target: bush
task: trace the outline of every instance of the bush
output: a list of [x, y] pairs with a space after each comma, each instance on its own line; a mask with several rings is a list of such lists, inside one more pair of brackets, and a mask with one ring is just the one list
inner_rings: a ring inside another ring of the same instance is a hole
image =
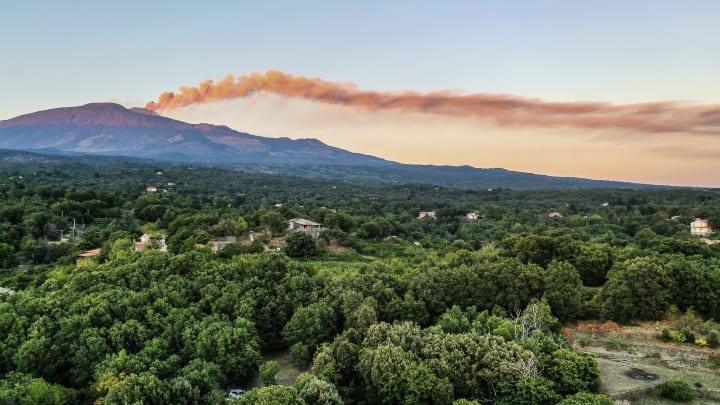
[[720, 344], [720, 332], [716, 330], [712, 330], [707, 334], [707, 339], [708, 345], [712, 348], [718, 347]]
[[605, 345], [606, 349], [611, 350], [626, 350], [630, 348], [631, 344], [626, 341], [625, 337], [615, 332], [611, 332], [607, 337], [605, 341]]
[[680, 331], [676, 331], [674, 330], [669, 332], [670, 339], [675, 342], [678, 343], [684, 343], [687, 339], [684, 333]]
[[696, 392], [690, 385], [682, 381], [670, 380], [658, 385], [653, 391], [657, 396], [676, 401], [690, 401], [696, 398]]
[[276, 385], [277, 381], [275, 377], [280, 370], [279, 364], [275, 361], [268, 361], [260, 366], [259, 370], [260, 378], [264, 386]]
[[614, 401], [610, 398], [604, 395], [598, 394], [594, 394], [585, 392], [581, 392], [567, 397], [563, 400], [558, 403], [558, 405], [613, 405]]
[[295, 232], [289, 235], [286, 239], [285, 253], [290, 257], [297, 258], [307, 258], [316, 255], [318, 252], [318, 248], [315, 240], [312, 236], [305, 232], [299, 231], [301, 232]]
[[678, 319], [676, 325], [677, 329], [684, 331], [693, 331], [697, 323], [695, 317], [695, 313], [692, 308], [688, 308], [685, 314]]
[[707, 347], [708, 345], [708, 341], [705, 339], [701, 338], [697, 338], [696, 340], [695, 338], [695, 344], [703, 347]]

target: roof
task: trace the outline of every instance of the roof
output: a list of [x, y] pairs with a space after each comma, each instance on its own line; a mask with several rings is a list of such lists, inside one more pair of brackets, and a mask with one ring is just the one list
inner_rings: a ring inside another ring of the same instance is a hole
[[298, 223], [296, 224], [307, 226], [321, 226], [321, 224], [302, 218], [294, 218], [289, 220], [289, 222]]
[[100, 253], [101, 249], [102, 248], [96, 248], [98, 249], [93, 249], [85, 252], [78, 255], [78, 257], [89, 257], [96, 256]]

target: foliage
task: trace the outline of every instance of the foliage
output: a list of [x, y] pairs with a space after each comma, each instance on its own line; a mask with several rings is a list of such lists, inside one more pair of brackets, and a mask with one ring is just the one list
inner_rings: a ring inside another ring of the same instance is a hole
[[279, 364], [275, 361], [268, 361], [261, 365], [259, 368], [260, 379], [263, 385], [268, 386], [277, 384], [276, 376], [280, 369]]
[[606, 336], [604, 343], [605, 347], [609, 350], [628, 350], [632, 346], [630, 342], [627, 341], [624, 335], [615, 332], [611, 332]]
[[314, 238], [309, 234], [305, 232], [292, 232], [286, 239], [285, 253], [290, 257], [295, 258], [306, 258], [311, 257], [317, 254], [318, 250], [317, 244]]
[[683, 381], [675, 380], [670, 380], [662, 383], [654, 388], [653, 391], [657, 396], [676, 401], [690, 401], [696, 398], [696, 394], [695, 390], [690, 385]]
[[[327, 403], [556, 403], [600, 403], [597, 363], [591, 356], [572, 352], [558, 322], [602, 315], [608, 321], [592, 333], [621, 332], [616, 322], [661, 318], [672, 306], [686, 311], [675, 331], [663, 330], [663, 336], [681, 333], [689, 340], [720, 346], [720, 326], [711, 320], [698, 327], [697, 318], [720, 319], [720, 249], [692, 240], [686, 225], [694, 217], [718, 217], [718, 193], [700, 190], [475, 190], [416, 185], [386, 185], [291, 178], [206, 167], [160, 163], [46, 164], [0, 162], [0, 175], [7, 179], [0, 187], [0, 286], [15, 289], [15, 294], [0, 293], [0, 391], [17, 403], [28, 395], [68, 403], [90, 403], [96, 400], [153, 403], [220, 403], [226, 386], [244, 386], [258, 369], [261, 350], [289, 350], [293, 361], [304, 367], [311, 363], [314, 375], [293, 388], [272, 386], [250, 391], [244, 401]], [[287, 218], [302, 217], [323, 223], [322, 247], [304, 232], [283, 236]], [[135, 251], [134, 242], [145, 232], [166, 237], [168, 253], [156, 249]], [[145, 186], [157, 180], [158, 170], [173, 184], [166, 193], [145, 193]], [[207, 246], [212, 238], [233, 235], [240, 239], [215, 255]], [[102, 247], [101, 254], [76, 266], [76, 254]], [[417, 211], [436, 210], [436, 220], [417, 220]], [[622, 349], [627, 344], [610, 333], [607, 344]], [[548, 219], [548, 211], [562, 210], [563, 220]], [[281, 245], [285, 239], [285, 254], [264, 251]], [[465, 221], [466, 212], [478, 212], [479, 220]]]
[[574, 394], [567, 397], [558, 403], [558, 405], [613, 405], [615, 402], [611, 398], [604, 395], [583, 392], [581, 393]]

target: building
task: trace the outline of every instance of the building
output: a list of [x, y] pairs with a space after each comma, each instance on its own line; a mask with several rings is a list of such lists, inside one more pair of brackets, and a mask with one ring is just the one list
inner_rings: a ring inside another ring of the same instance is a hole
[[553, 218], [561, 218], [563, 217], [561, 213], [556, 211], [548, 214], [548, 217]]
[[0, 287], [0, 294], [4, 294], [11, 295], [15, 294], [15, 292], [13, 289], [4, 287]]
[[237, 243], [237, 238], [234, 236], [226, 236], [219, 238], [213, 239], [209, 242], [212, 252], [216, 253], [222, 250], [226, 245], [233, 244]]
[[320, 233], [322, 230], [322, 224], [318, 223], [302, 218], [293, 218], [288, 221], [288, 232], [292, 232], [303, 231], [308, 233], [315, 238], [318, 238]]
[[469, 221], [474, 221], [478, 219], [478, 217], [479, 217], [477, 212], [466, 213], [466, 220]]
[[167, 247], [166, 240], [162, 236], [158, 237], [148, 234], [143, 234], [140, 238], [140, 240], [134, 242], [135, 250], [138, 251], [153, 248], [159, 249], [160, 251], [167, 252]]
[[101, 250], [100, 248], [96, 248], [98, 249], [93, 249], [77, 255], [76, 260], [77, 263], [82, 262], [82, 261], [100, 254]]
[[419, 213], [417, 218], [420, 219], [428, 217], [429, 218], [436, 219], [437, 215], [436, 212], [432, 211], [428, 211], [426, 212], [421, 212]]
[[705, 236], [709, 235], [715, 231], [710, 227], [708, 219], [695, 218], [695, 219], [690, 225], [690, 234], [700, 236]]
[[146, 186], [146, 192], [149, 193], [156, 193], [157, 191], [157, 187], [152, 186], [148, 186], [147, 188]]

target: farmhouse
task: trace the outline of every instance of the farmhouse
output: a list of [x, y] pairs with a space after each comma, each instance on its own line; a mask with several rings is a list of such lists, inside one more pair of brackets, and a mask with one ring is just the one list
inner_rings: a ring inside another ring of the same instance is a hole
[[302, 218], [293, 218], [288, 221], [288, 232], [292, 232], [303, 231], [308, 233], [315, 238], [318, 238], [320, 233], [322, 229], [322, 224], [318, 223]]
[[436, 212], [432, 211], [428, 211], [426, 212], [421, 212], [419, 213], [417, 218], [420, 219], [428, 217], [429, 218], [436, 219], [437, 215]]
[[710, 227], [708, 219], [695, 218], [695, 219], [690, 225], [690, 232], [692, 235], [707, 236], [715, 231]]

